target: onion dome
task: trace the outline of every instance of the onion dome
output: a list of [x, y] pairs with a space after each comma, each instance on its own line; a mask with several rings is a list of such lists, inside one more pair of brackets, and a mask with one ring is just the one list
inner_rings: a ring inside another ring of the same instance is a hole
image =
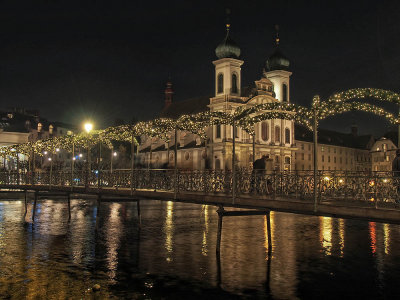
[[275, 52], [267, 59], [265, 66], [266, 71], [280, 70], [284, 70], [288, 71], [289, 69], [290, 62], [288, 58], [282, 54], [282, 53], [279, 48], [276, 48]]
[[241, 51], [238, 45], [230, 38], [229, 34], [230, 24], [226, 24], [226, 31], [227, 29], [226, 35], [223, 41], [219, 44], [215, 50], [216, 55], [219, 59], [226, 58], [233, 58], [238, 59], [240, 55]]
[[274, 52], [266, 61], [265, 67], [266, 71], [280, 70], [284, 70], [288, 71], [289, 69], [290, 62], [288, 58], [284, 55], [282, 53], [279, 48], [279, 41], [280, 43], [279, 34], [279, 26], [277, 25], [275, 26], [276, 30], [275, 45], [276, 48]]

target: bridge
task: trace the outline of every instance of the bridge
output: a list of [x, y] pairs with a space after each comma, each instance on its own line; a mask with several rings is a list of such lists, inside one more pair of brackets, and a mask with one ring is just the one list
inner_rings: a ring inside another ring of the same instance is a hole
[[222, 170], [139, 169], [109, 171], [111, 170], [37, 172], [0, 171], [0, 189], [4, 191], [24, 192], [25, 198], [25, 217], [27, 213], [27, 192], [34, 192], [34, 201], [31, 220], [34, 221], [37, 201], [40, 196], [66, 196], [70, 221], [71, 217], [70, 203], [71, 195], [77, 194], [96, 195], [98, 208], [102, 201], [136, 201], [139, 223], [141, 227], [140, 201], [148, 199], [212, 205], [218, 207], [217, 212], [219, 217], [217, 239], [217, 255], [220, 251], [223, 217], [257, 215], [266, 215], [267, 223], [268, 239], [271, 243], [270, 226], [270, 211], [274, 211], [310, 215], [357, 219], [396, 224], [400, 224], [400, 206], [397, 202], [400, 190], [400, 176], [391, 172], [318, 171], [292, 171], [256, 172], [242, 169], [235, 172]]
[[400, 184], [400, 178], [389, 172], [317, 171], [317, 200], [314, 196], [314, 171], [253, 172], [249, 170], [236, 170], [233, 189], [233, 177], [231, 171], [215, 170], [144, 169], [129, 170], [102, 171], [94, 170], [90, 172], [84, 170], [78, 171], [34, 172], [0, 171], [0, 188], [12, 190], [71, 194], [88, 194], [97, 195], [98, 199], [114, 197], [136, 200], [147, 199], [169, 200], [200, 204], [207, 204], [223, 207], [242, 208], [265, 212], [269, 210], [310, 215], [331, 216], [343, 218], [358, 218], [370, 221], [378, 221], [392, 223], [400, 223], [400, 206], [395, 201], [400, 197], [397, 188]]

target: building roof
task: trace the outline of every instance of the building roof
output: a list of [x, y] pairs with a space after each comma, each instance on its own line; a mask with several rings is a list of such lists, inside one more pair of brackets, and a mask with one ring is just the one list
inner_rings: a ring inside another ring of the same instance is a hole
[[384, 137], [391, 140], [394, 144], [396, 147], [398, 144], [398, 132], [396, 131], [391, 131], [386, 133], [382, 136]]
[[170, 118], [174, 119], [178, 118], [182, 115], [189, 114], [187, 115], [208, 111], [209, 109], [207, 105], [210, 103], [210, 97], [199, 97], [181, 101], [173, 102], [166, 108], [164, 108], [160, 114], [160, 117], [166, 118]]
[[0, 111], [0, 128], [7, 132], [21, 132], [25, 133], [30, 132], [31, 129], [37, 129], [39, 123], [41, 123], [44, 129], [45, 130], [49, 130], [47, 129], [51, 124], [56, 132], [59, 127], [70, 129], [72, 130], [76, 129], [74, 126], [60, 122], [51, 122], [46, 119], [33, 114], [26, 113], [15, 111]]
[[[350, 133], [343, 133], [325, 129], [320, 128], [318, 132], [318, 143], [321, 144], [333, 145], [338, 146], [354, 148], [358, 149], [369, 150], [373, 144], [375, 140], [372, 135], [364, 135], [360, 136], [354, 135]], [[300, 141], [313, 142], [313, 132], [301, 125], [295, 124], [295, 139]]]
[[215, 51], [216, 55], [219, 59], [226, 58], [233, 58], [238, 59], [240, 56], [241, 50], [237, 44], [232, 39], [229, 34], [230, 32], [230, 26], [231, 25], [227, 24], [226, 31], [226, 35], [222, 42], [216, 47]]

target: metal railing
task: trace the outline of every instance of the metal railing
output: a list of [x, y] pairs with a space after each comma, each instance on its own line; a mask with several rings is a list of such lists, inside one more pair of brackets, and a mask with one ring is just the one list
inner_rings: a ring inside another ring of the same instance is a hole
[[[191, 192], [232, 194], [232, 172], [220, 170], [177, 170], [176, 175], [174, 169], [129, 169], [125, 170], [104, 170], [100, 171], [94, 170], [89, 173], [78, 169], [72, 175], [71, 171], [34, 172], [0, 171], [0, 184], [13, 185], [85, 186], [89, 187], [121, 189], [119, 188], [128, 188], [134, 190], [172, 191], [178, 193]], [[317, 189], [318, 201], [339, 200], [354, 200], [374, 202], [395, 202], [400, 196], [400, 174], [392, 172], [364, 172], [342, 171], [317, 171]], [[314, 191], [314, 171], [254, 171], [242, 169], [235, 172], [236, 180], [235, 192], [237, 196], [251, 195], [275, 199], [279, 197], [292, 197], [298, 199], [312, 199]]]

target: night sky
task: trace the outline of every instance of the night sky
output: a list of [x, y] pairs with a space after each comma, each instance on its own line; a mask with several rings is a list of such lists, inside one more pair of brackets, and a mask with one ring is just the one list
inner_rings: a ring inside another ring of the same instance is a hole
[[[293, 103], [309, 106], [313, 95], [320, 94], [323, 98], [341, 90], [358, 87], [376, 87], [400, 92], [400, 4], [395, 1], [249, 1], [97, 1], [0, 1], [0, 90], [1, 108], [21, 107], [38, 109], [44, 118], [80, 125], [84, 119], [92, 118], [97, 128], [112, 125], [116, 119], [149, 119], [157, 116], [163, 106], [165, 83], [170, 75], [174, 86], [174, 101], [213, 95], [215, 48], [225, 36], [225, 8], [231, 7], [232, 37], [242, 49], [242, 86], [251, 85], [260, 78], [265, 61], [273, 51], [274, 25], [280, 24], [281, 51], [291, 60], [291, 99]], [[378, 135], [390, 129], [388, 124], [378, 118], [352, 113], [323, 123], [323, 127], [345, 131], [354, 123], [359, 125], [361, 133], [372, 133]]]

